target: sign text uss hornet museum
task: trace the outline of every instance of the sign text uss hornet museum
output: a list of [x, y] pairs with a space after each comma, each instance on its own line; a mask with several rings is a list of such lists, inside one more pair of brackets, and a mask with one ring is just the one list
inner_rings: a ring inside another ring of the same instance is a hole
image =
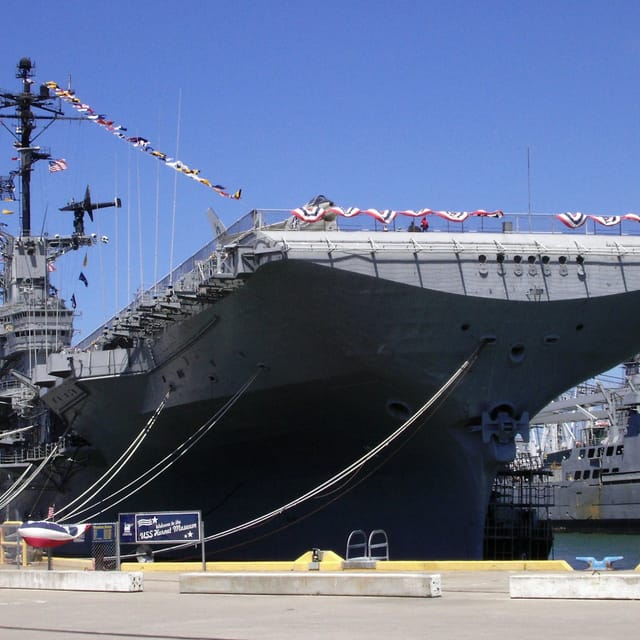
[[119, 540], [118, 547], [123, 544], [152, 545], [156, 544], [175, 545], [201, 545], [203, 570], [206, 571], [203, 524], [200, 511], [177, 511], [175, 512], [120, 513], [118, 517], [118, 534]]

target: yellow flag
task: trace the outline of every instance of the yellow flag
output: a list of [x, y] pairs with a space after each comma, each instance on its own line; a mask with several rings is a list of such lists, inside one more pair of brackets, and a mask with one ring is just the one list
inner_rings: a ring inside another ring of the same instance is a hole
[[12, 210], [4, 209], [2, 210], [2, 214], [9, 215], [15, 213]]

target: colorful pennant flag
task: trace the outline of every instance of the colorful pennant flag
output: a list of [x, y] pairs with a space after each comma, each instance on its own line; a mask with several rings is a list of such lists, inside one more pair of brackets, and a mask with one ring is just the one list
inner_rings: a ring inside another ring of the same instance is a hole
[[71, 299], [71, 304], [73, 309], [76, 309], [77, 305], [75, 294], [72, 294]]
[[128, 130], [120, 124], [116, 124], [104, 114], [99, 114], [87, 104], [81, 102], [73, 91], [62, 89], [54, 80], [44, 83], [56, 96], [69, 104], [77, 111], [93, 122], [99, 125], [104, 129], [137, 148], [155, 157], [169, 167], [183, 174], [212, 189], [221, 196], [237, 200], [241, 198], [241, 188], [230, 194], [223, 185], [214, 184], [209, 180], [200, 176], [200, 170], [191, 168], [179, 160], [169, 157], [163, 152], [153, 148], [149, 140], [140, 136], [127, 136], [124, 132]]

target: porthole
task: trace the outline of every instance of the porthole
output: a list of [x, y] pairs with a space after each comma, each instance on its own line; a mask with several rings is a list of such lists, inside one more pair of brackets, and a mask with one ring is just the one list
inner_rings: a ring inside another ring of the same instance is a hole
[[519, 363], [523, 361], [525, 357], [526, 350], [524, 345], [520, 343], [512, 345], [510, 352], [510, 357], [511, 361], [515, 363]]
[[391, 417], [395, 419], [404, 421], [408, 419], [413, 413], [407, 404], [402, 401], [392, 400], [387, 402], [386, 408], [387, 412]]

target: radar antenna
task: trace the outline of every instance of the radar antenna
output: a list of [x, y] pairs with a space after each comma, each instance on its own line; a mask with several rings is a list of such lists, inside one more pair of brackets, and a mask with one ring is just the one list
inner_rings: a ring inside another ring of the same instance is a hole
[[[0, 114], [3, 119], [8, 118], [18, 120], [13, 130], [5, 126], [15, 138], [14, 146], [19, 153], [21, 168], [0, 179], [0, 197], [7, 200], [15, 200], [15, 187], [13, 179], [17, 174], [20, 178], [21, 194], [21, 235], [31, 236], [31, 212], [30, 183], [33, 164], [39, 160], [51, 158], [49, 153], [33, 145], [33, 133], [36, 127], [36, 120], [41, 119], [52, 121], [62, 116], [63, 112], [56, 108], [46, 85], [41, 85], [37, 94], [32, 92], [35, 65], [30, 58], [25, 57], [18, 62], [16, 76], [22, 83], [22, 91], [18, 93], [0, 92], [0, 109], [11, 107], [16, 109], [15, 114]], [[33, 110], [34, 108], [51, 113], [51, 115], [37, 115]]]

